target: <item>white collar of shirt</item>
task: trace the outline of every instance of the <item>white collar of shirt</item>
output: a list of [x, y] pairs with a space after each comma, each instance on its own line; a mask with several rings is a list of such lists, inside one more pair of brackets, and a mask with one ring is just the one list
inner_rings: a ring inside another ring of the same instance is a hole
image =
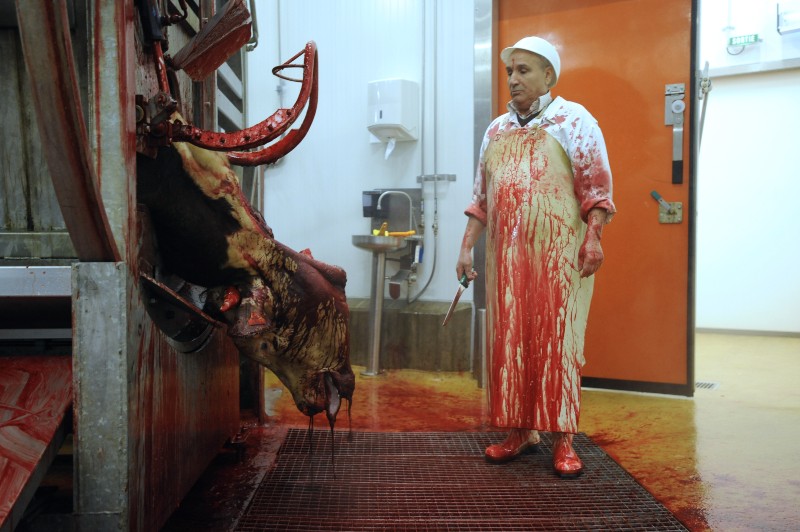
[[550, 91], [536, 99], [526, 113], [522, 113], [513, 105], [513, 100], [508, 102], [507, 107], [508, 112], [516, 119], [518, 115], [523, 118], [534, 115], [540, 111], [546, 109], [547, 107], [553, 100]]

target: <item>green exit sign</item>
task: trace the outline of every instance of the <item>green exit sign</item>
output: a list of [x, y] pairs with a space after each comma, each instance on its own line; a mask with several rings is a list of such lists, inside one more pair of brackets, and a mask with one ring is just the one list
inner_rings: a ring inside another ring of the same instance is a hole
[[731, 37], [729, 39], [729, 46], [741, 46], [754, 44], [759, 42], [758, 34], [750, 34], [746, 35]]

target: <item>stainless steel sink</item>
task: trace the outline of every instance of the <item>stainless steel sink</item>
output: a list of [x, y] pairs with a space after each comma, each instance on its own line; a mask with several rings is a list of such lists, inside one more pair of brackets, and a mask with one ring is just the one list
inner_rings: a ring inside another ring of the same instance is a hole
[[355, 246], [372, 252], [372, 280], [370, 298], [370, 354], [368, 368], [361, 375], [368, 376], [377, 376], [381, 373], [379, 369], [380, 349], [381, 325], [385, 283], [385, 271], [386, 253], [399, 250], [405, 248], [410, 241], [421, 240], [414, 235], [409, 237], [393, 236], [361, 235], [352, 235], [352, 242]]
[[406, 246], [405, 238], [393, 236], [359, 235], [352, 235], [352, 244], [359, 248], [375, 252], [385, 252], [398, 250]]

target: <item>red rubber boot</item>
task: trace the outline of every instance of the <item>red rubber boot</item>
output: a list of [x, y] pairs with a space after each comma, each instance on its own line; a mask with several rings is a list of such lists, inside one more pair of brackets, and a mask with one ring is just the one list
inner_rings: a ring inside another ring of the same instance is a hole
[[505, 463], [512, 460], [527, 450], [537, 445], [540, 440], [538, 432], [534, 430], [513, 428], [510, 432], [508, 436], [502, 443], [490, 445], [485, 451], [485, 457], [488, 462], [495, 463]]
[[553, 454], [553, 465], [557, 474], [563, 478], [574, 478], [580, 476], [583, 471], [583, 464], [573, 448], [572, 443], [573, 435], [565, 433], [554, 433]]

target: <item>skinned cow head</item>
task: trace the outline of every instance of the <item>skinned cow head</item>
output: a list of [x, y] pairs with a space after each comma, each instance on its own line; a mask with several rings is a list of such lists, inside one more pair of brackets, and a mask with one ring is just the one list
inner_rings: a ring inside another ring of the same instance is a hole
[[344, 292], [345, 275], [343, 271], [319, 262], [305, 254], [295, 252], [276, 242], [273, 251], [281, 257], [279, 270], [274, 270], [268, 279], [258, 278], [237, 284], [232, 288], [239, 293], [240, 301], [229, 308], [225, 305], [225, 296], [231, 294], [231, 286], [224, 291], [217, 289], [210, 293], [209, 303], [224, 309], [225, 320], [230, 324], [229, 334], [240, 352], [269, 368], [290, 391], [298, 409], [305, 414], [311, 416], [324, 411], [329, 418], [339, 411], [341, 397], [351, 401], [355, 383], [355, 378], [349, 363], [349, 313]]
[[275, 240], [271, 230], [245, 199], [236, 176], [224, 155], [183, 143], [161, 148], [155, 160], [141, 155], [137, 158], [138, 200], [148, 207], [164, 269], [192, 283], [209, 288], [206, 311], [229, 324], [229, 334], [240, 353], [259, 362], [274, 372], [290, 391], [299, 410], [309, 416], [324, 411], [332, 424], [342, 399], [352, 399], [355, 380], [349, 361], [349, 314], [344, 291], [346, 276], [343, 270], [315, 260], [307, 253], [297, 253]]

